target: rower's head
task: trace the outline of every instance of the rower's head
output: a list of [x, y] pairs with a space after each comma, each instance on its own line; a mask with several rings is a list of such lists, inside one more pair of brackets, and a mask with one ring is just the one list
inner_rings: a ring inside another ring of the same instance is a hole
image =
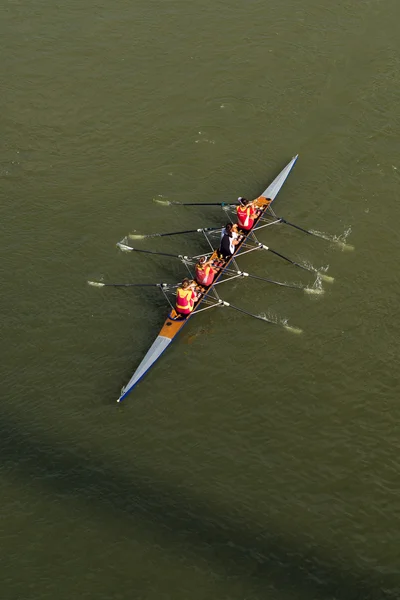
[[231, 223], [227, 223], [225, 227], [225, 232], [229, 234], [232, 230], [232, 225]]
[[185, 289], [190, 286], [190, 282], [188, 278], [184, 278], [186, 279], [183, 279], [182, 284], [182, 288]]
[[238, 199], [239, 203], [243, 206], [246, 206], [249, 202], [246, 198], [242, 197], [239, 197]]
[[201, 258], [200, 256], [199, 263], [200, 265], [201, 263], [201, 265], [205, 263], [207, 261], [207, 257], [206, 256], [202, 256]]

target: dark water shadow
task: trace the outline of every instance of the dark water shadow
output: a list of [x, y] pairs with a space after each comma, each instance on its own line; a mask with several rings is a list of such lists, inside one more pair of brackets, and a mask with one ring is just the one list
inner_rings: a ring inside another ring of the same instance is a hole
[[28, 481], [29, 485], [42, 487], [66, 498], [80, 499], [97, 511], [101, 510], [138, 518], [146, 522], [146, 527], [158, 532], [163, 541], [181, 554], [205, 561], [211, 569], [221, 571], [226, 577], [235, 578], [242, 592], [239, 597], [271, 598], [271, 587], [285, 594], [290, 593], [298, 600], [394, 600], [400, 598], [400, 582], [393, 576], [384, 575], [372, 570], [361, 570], [354, 565], [339, 563], [338, 557], [330, 557], [326, 548], [308, 550], [295, 533], [289, 540], [287, 533], [280, 533], [272, 523], [267, 531], [237, 514], [226, 514], [226, 509], [212, 503], [204, 504], [192, 490], [172, 488], [160, 480], [156, 473], [142, 472], [132, 465], [129, 475], [104, 463], [87, 458], [83, 451], [63, 446], [59, 440], [53, 441], [43, 433], [29, 430], [8, 416], [0, 416], [0, 460], [4, 468]]

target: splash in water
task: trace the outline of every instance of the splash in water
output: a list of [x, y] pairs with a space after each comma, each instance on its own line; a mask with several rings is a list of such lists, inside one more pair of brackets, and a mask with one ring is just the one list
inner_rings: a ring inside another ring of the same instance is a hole
[[341, 235], [333, 237], [333, 241], [339, 245], [343, 251], [352, 251], [354, 250], [354, 246], [346, 243], [347, 238], [348, 238], [352, 231], [351, 227], [348, 227]]
[[331, 283], [334, 281], [334, 278], [326, 274], [327, 271], [329, 267], [329, 265], [317, 268], [316, 268], [308, 261], [304, 261], [302, 264], [306, 269], [312, 272], [315, 272], [318, 278], [319, 276], [321, 280]]
[[304, 288], [304, 292], [311, 295], [320, 295], [324, 294], [324, 290], [322, 286], [322, 278], [320, 273], [317, 273], [317, 276], [315, 281], [312, 286], [308, 286]]
[[302, 329], [298, 328], [299, 327], [290, 326], [287, 319], [281, 318], [274, 314], [268, 313], [269, 314], [263, 313], [259, 313], [258, 317], [268, 322], [279, 325], [283, 327], [288, 331], [295, 334], [302, 334]]
[[354, 246], [346, 243], [346, 241], [349, 236], [351, 232], [351, 227], [348, 227], [342, 234], [338, 235], [332, 235], [322, 232], [315, 230], [310, 230], [312, 234], [322, 238], [335, 244], [340, 247], [344, 251], [354, 251]]
[[327, 267], [320, 267], [317, 271], [318, 274], [320, 278], [324, 281], [329, 283], [333, 283], [334, 281], [334, 277], [332, 277], [326, 274], [327, 271], [329, 267], [329, 265], [325, 266]]

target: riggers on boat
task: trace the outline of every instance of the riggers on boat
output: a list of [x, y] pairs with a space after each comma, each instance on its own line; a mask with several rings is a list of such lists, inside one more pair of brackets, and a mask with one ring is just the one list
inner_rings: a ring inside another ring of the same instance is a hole
[[[165, 351], [192, 317], [201, 312], [217, 306], [229, 306], [245, 314], [249, 314], [267, 322], [267, 318], [254, 315], [221, 300], [216, 290], [216, 286], [234, 278], [249, 275], [240, 271], [236, 264], [236, 260], [239, 255], [268, 248], [258, 241], [255, 234], [257, 230], [277, 222], [276, 216], [271, 210], [271, 206], [298, 158], [297, 154], [254, 202], [254, 206], [260, 210], [259, 216], [255, 218], [254, 224], [251, 230], [245, 233], [231, 258], [218, 269], [213, 282], [209, 287], [203, 288], [193, 311], [187, 316], [178, 315], [173, 307], [169, 313], [158, 335], [129, 381], [122, 389], [118, 402], [123, 401]], [[273, 220], [264, 222], [264, 216], [268, 211]], [[166, 295], [167, 287], [163, 284], [159, 284], [161, 291]], [[205, 230], [197, 230], [203, 232], [211, 247], [213, 247]], [[217, 251], [211, 252], [211, 258], [218, 259]], [[186, 265], [190, 264], [190, 260], [183, 260]], [[189, 257], [180, 257], [176, 258], [187, 259]], [[286, 287], [299, 287], [288, 285]], [[234, 271], [230, 269], [235, 266]], [[120, 243], [120, 247], [125, 245]]]

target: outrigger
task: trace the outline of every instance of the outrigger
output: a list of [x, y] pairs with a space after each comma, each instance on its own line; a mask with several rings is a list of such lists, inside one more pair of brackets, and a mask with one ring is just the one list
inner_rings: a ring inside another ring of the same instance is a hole
[[[295, 155], [292, 159], [272, 182], [254, 202], [254, 206], [258, 209], [259, 213], [254, 222], [253, 228], [244, 234], [232, 257], [220, 264], [212, 284], [208, 287], [200, 287], [198, 299], [192, 312], [188, 315], [181, 315], [177, 313], [168, 295], [175, 296], [179, 284], [156, 283], [150, 284], [108, 284], [93, 282], [88, 282], [92, 285], [102, 287], [107, 285], [128, 287], [135, 286], [151, 286], [159, 288], [167, 300], [171, 309], [158, 335], [129, 381], [122, 389], [117, 402], [123, 401], [165, 351], [192, 317], [204, 311], [217, 307], [229, 307], [239, 312], [266, 322], [277, 323], [263, 315], [255, 315], [221, 299], [216, 289], [219, 284], [241, 277], [249, 277], [279, 285], [298, 288], [308, 292], [322, 292], [317, 288], [306, 288], [300, 285], [280, 282], [252, 275], [240, 270], [236, 262], [237, 256], [256, 251], [266, 250], [303, 269], [313, 272], [318, 278], [333, 282], [333, 278], [329, 277], [312, 267], [306, 266], [295, 262], [263, 244], [257, 239], [255, 232], [270, 225], [278, 223], [285, 223], [307, 233], [314, 234], [310, 231], [288, 222], [274, 213], [271, 206], [296, 162], [299, 155]], [[192, 257], [138, 249], [128, 245], [126, 238], [116, 245], [122, 250], [129, 252], [135, 251], [180, 259], [188, 270], [192, 278], [191, 266], [195, 264], [199, 256]], [[210, 239], [213, 233], [222, 232], [220, 228], [206, 228], [166, 234], [132, 235], [133, 238], [156, 237], [181, 233], [199, 232], [203, 234], [212, 249], [208, 254], [212, 259], [221, 260]], [[300, 332], [302, 331], [282, 323], [283, 326], [292, 331]], [[224, 203], [218, 203], [227, 210], [234, 206]]]

